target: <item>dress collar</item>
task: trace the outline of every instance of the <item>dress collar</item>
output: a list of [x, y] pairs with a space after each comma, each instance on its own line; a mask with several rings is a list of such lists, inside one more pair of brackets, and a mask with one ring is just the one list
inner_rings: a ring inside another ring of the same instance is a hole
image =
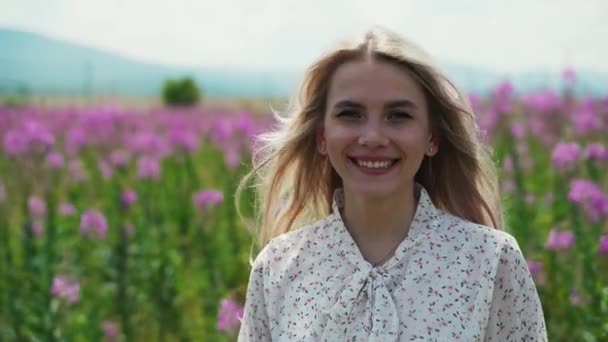
[[[328, 316], [328, 322], [322, 334], [322, 340], [338, 341], [347, 339], [348, 333], [346, 328], [352, 319], [352, 315], [365, 315], [364, 320], [370, 329], [370, 336], [369, 341], [399, 341], [399, 317], [397, 307], [387, 286], [387, 282], [394, 276], [399, 277], [400, 272], [405, 272], [405, 268], [399, 265], [408, 264], [408, 258], [413, 254], [408, 251], [416, 248], [438, 225], [438, 212], [425, 189], [416, 183], [418, 202], [413, 220], [407, 237], [400, 243], [392, 257], [385, 264], [374, 267], [364, 259], [357, 245], [345, 226], [339, 210], [344, 207], [344, 195], [342, 189], [338, 189], [334, 193], [329, 229], [335, 229], [333, 233], [337, 237], [337, 241], [328, 241], [332, 246], [340, 258], [345, 259], [354, 265], [355, 271], [344, 280], [344, 284], [327, 307], [322, 311]], [[354, 311], [363, 305], [365, 309], [361, 312]]]
[[[427, 233], [438, 226], [437, 217], [438, 211], [424, 187], [418, 183], [415, 183], [415, 189], [418, 201], [414, 217], [411, 223], [407, 237], [402, 241], [396, 249], [393, 257], [383, 264], [376, 267], [387, 269], [399, 263], [405, 253], [413, 246]], [[348, 260], [357, 266], [361, 266], [365, 269], [369, 268], [373, 268], [370, 262], [364, 259], [352, 236], [345, 226], [341, 213], [345, 204], [343, 188], [339, 188], [334, 191], [332, 207], [332, 220], [334, 228], [344, 247], [343, 251]]]

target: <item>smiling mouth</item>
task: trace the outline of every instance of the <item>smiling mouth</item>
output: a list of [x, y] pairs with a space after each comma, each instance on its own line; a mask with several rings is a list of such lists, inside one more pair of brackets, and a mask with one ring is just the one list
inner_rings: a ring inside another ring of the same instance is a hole
[[399, 159], [373, 160], [367, 160], [350, 157], [349, 156], [349, 160], [358, 166], [363, 168], [370, 169], [389, 169], [400, 161]]

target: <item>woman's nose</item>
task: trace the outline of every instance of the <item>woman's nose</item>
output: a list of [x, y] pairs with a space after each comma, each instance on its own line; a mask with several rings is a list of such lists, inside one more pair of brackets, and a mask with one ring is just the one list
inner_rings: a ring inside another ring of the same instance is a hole
[[382, 128], [379, 124], [371, 123], [367, 123], [362, 129], [358, 141], [360, 145], [371, 147], [383, 146], [388, 144], [388, 139], [384, 133], [383, 134]]

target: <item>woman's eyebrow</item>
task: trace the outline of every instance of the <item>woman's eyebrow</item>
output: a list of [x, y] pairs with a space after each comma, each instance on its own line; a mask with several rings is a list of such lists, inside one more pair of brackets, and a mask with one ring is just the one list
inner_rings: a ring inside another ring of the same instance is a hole
[[416, 110], [418, 107], [415, 103], [409, 100], [405, 99], [401, 100], [399, 100], [391, 101], [385, 104], [384, 108], [389, 108], [404, 107]]
[[[404, 99], [396, 100], [387, 102], [384, 106], [386, 108], [391, 108], [404, 107], [416, 110], [419, 107], [415, 103], [410, 100]], [[365, 106], [357, 102], [350, 100], [342, 100], [333, 105], [334, 109], [347, 108], [357, 108], [364, 109]]]
[[343, 100], [339, 101], [333, 106], [335, 109], [346, 108], [358, 108], [363, 109], [366, 107], [361, 104], [351, 100]]

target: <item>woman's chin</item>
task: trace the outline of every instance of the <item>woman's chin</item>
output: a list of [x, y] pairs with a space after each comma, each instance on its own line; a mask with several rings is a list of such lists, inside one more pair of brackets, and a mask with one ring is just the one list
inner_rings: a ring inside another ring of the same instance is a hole
[[393, 196], [395, 193], [396, 186], [389, 184], [369, 184], [367, 185], [361, 185], [355, 186], [350, 189], [349, 193], [354, 196], [374, 199], [379, 198], [383, 198]]

